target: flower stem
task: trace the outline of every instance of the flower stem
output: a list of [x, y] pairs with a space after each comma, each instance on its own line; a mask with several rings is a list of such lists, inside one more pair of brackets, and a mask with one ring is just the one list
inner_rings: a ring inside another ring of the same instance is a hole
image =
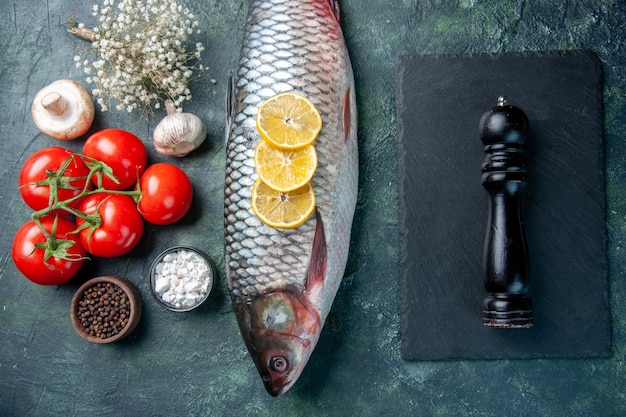
[[96, 40], [96, 32], [93, 30], [88, 28], [82, 27], [72, 27], [67, 31], [83, 39], [93, 42]]

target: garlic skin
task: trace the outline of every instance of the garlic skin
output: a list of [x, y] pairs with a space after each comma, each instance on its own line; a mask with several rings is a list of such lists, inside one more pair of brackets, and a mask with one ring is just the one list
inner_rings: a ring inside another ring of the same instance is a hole
[[35, 124], [42, 133], [59, 140], [70, 140], [75, 139], [86, 133], [91, 126], [95, 115], [94, 103], [89, 92], [81, 85], [71, 80], [62, 79], [54, 82], [41, 89], [36, 95], [31, 106], [31, 112]]
[[207, 132], [204, 124], [199, 117], [193, 114], [189, 113], [178, 112], [174, 107], [170, 100], [165, 102], [168, 114], [155, 128], [153, 135], [153, 143], [155, 150], [161, 154], [171, 156], [182, 157], [200, 146], [206, 138]]

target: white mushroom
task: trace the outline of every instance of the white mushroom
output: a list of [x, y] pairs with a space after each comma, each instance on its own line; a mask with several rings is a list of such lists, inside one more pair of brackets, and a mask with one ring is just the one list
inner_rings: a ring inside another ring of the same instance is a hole
[[71, 80], [58, 80], [40, 90], [34, 98], [31, 109], [33, 119], [38, 129], [45, 134], [59, 140], [69, 140], [77, 138], [87, 132], [93, 121], [95, 113], [94, 104], [89, 92], [81, 85]]
[[157, 152], [166, 155], [181, 157], [186, 155], [193, 150], [199, 147], [205, 139], [207, 134], [206, 128], [200, 118], [193, 114], [189, 113], [178, 112], [171, 100], [166, 100], [165, 104], [168, 114], [155, 128], [153, 135], [153, 144]]

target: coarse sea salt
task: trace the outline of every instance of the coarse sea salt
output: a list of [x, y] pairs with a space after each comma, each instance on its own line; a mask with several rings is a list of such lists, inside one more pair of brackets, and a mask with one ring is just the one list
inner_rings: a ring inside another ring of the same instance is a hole
[[175, 309], [189, 309], [193, 308], [203, 301], [212, 287], [212, 270], [206, 259], [194, 251], [187, 249], [178, 249], [167, 253], [156, 264], [153, 269], [152, 285], [155, 295], [167, 305]]

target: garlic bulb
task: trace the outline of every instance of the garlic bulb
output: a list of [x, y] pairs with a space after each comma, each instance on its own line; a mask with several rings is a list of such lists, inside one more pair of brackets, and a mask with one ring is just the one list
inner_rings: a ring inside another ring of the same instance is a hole
[[193, 114], [189, 113], [178, 112], [171, 101], [167, 100], [165, 103], [167, 110], [167, 115], [156, 127], [153, 134], [153, 144], [157, 152], [166, 155], [181, 157], [186, 155], [193, 150], [199, 147], [205, 139], [207, 134], [206, 128], [200, 118]]
[[61, 140], [71, 140], [77, 138], [87, 132], [93, 121], [95, 114], [94, 103], [88, 91], [81, 85], [71, 80], [57, 80], [39, 91], [34, 98], [31, 109], [33, 119], [38, 129], [49, 136]]

